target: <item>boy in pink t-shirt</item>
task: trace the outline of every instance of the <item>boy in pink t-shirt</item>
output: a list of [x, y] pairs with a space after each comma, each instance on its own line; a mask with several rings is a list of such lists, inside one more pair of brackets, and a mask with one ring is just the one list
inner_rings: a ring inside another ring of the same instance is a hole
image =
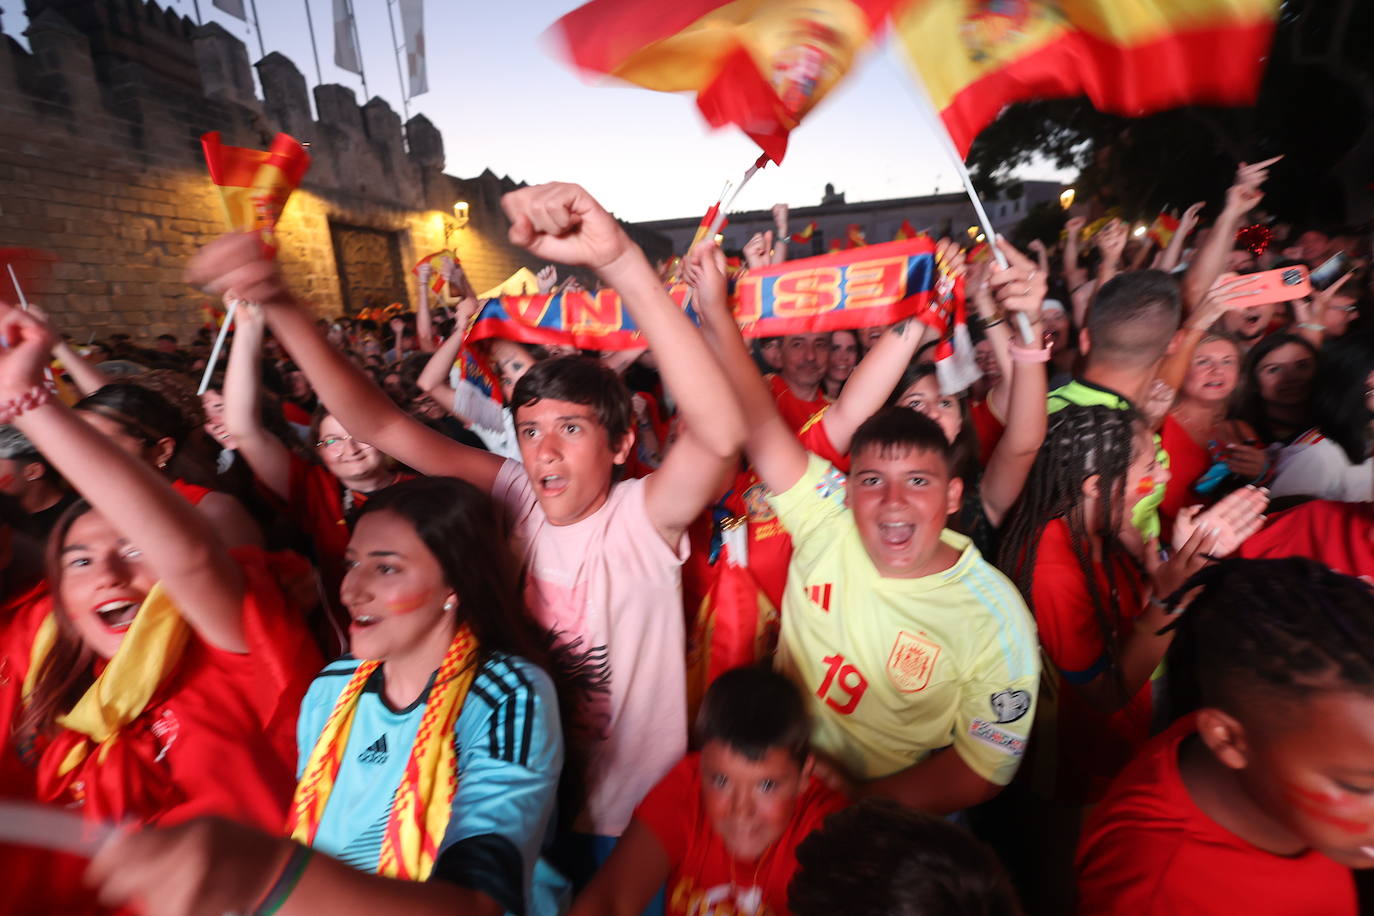
[[460, 477], [492, 493], [513, 523], [513, 543], [527, 578], [527, 595], [534, 618], [551, 631], [562, 680], [573, 688], [569, 750], [585, 764], [586, 805], [576, 820], [580, 832], [610, 839], [622, 832], [639, 797], [686, 749], [683, 627], [679, 569], [686, 552], [685, 529], [711, 502], [733, 465], [745, 432], [739, 406], [714, 358], [682, 309], [669, 298], [655, 270], [613, 217], [579, 186], [558, 183], [518, 189], [504, 196], [502, 205], [511, 222], [510, 239], [543, 261], [590, 268], [620, 295], [629, 317], [655, 353], [661, 376], [677, 403], [683, 430], [657, 470], [642, 480], [614, 483], [615, 468], [626, 461], [634, 444], [630, 394], [612, 372], [578, 356], [548, 360], [527, 371], [510, 399], [523, 466], [455, 442], [406, 415], [318, 332], [312, 315], [296, 304], [274, 261], [264, 258], [256, 236], [240, 235], [217, 241], [198, 257], [198, 273], [211, 287], [229, 288], [262, 305], [272, 330], [306, 374], [330, 413], [348, 432], [424, 475]]

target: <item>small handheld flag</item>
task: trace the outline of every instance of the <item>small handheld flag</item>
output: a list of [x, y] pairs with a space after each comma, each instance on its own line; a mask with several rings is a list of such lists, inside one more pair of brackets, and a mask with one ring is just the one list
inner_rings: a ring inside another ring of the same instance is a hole
[[201, 141], [211, 179], [219, 188], [227, 227], [235, 231], [256, 231], [261, 234], [264, 247], [273, 257], [276, 252], [275, 227], [290, 195], [299, 184], [311, 162], [310, 156], [295, 139], [283, 133], [277, 135], [268, 151], [224, 146], [219, 131], [203, 134]]

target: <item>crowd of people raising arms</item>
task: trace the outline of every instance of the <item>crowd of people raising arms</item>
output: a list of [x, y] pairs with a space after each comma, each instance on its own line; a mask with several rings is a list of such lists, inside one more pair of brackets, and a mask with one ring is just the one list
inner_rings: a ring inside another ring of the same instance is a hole
[[[191, 284], [238, 302], [226, 369], [194, 396], [205, 348], [108, 340], [79, 353], [41, 311], [0, 304], [0, 794], [120, 826], [90, 862], [31, 846], [7, 846], [0, 912], [682, 914], [1357, 913], [1357, 871], [1374, 865], [1374, 338], [1367, 329], [1369, 236], [1305, 229], [1260, 255], [1236, 246], [1236, 230], [1260, 201], [1269, 163], [1242, 166], [1210, 226], [1195, 205], [1162, 250], [1115, 220], [1020, 249], [998, 238], [997, 260], [941, 240], [931, 268], [967, 296], [980, 378], [964, 390], [944, 390], [934, 354], [946, 329], [934, 306], [894, 325], [746, 340], [731, 311], [732, 270], [717, 243], [697, 243], [677, 267], [699, 325], [669, 296], [664, 276], [587, 191], [567, 183], [518, 189], [503, 199], [512, 241], [543, 263], [541, 290], [595, 281], [617, 291], [645, 347], [605, 353], [466, 337], [481, 303], [456, 261], [436, 294], [423, 267], [419, 309], [377, 322], [316, 318], [252, 235], [228, 235], [204, 247], [186, 267]], [[743, 665], [702, 677], [726, 578], [761, 624]], [[1323, 264], [1340, 251], [1357, 269], [1288, 302], [1254, 304], [1250, 273]], [[777, 207], [775, 229], [744, 246], [745, 271], [784, 260], [788, 211]], [[459, 368], [472, 350], [500, 380], [489, 392]]]

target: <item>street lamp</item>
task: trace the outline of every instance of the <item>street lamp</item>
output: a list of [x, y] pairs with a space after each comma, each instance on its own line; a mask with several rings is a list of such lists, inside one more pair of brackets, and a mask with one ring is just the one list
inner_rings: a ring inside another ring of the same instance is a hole
[[1074, 188], [1070, 187], [1061, 192], [1059, 196], [1059, 201], [1062, 209], [1067, 210], [1071, 208], [1075, 200], [1076, 192]]

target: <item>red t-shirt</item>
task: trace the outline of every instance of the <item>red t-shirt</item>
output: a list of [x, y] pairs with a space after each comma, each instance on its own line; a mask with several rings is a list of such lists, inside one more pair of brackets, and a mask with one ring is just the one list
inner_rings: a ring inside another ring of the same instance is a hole
[[767, 377], [780, 414], [793, 432], [797, 432], [818, 412], [830, 404], [830, 400], [820, 388], [815, 399], [803, 400], [797, 396], [783, 378], [777, 374], [772, 374]]
[[1005, 424], [995, 416], [986, 400], [980, 400], [972, 403], [970, 407], [970, 417], [973, 423], [979, 446], [979, 466], [986, 467], [990, 458], [1005, 430]]
[[1160, 430], [1161, 447], [1169, 456], [1169, 470], [1170, 478], [1165, 488], [1165, 494], [1159, 509], [1164, 526], [1161, 541], [1166, 542], [1173, 520], [1183, 508], [1194, 505], [1211, 503], [1211, 500], [1194, 493], [1193, 486], [1214, 462], [1208, 450], [1197, 444], [1183, 427], [1170, 415], [1166, 415]]
[[1374, 581], [1374, 503], [1350, 503], [1315, 500], [1272, 516], [1264, 528], [1245, 541], [1239, 549], [1238, 555], [1249, 559], [1267, 559], [1298, 556], [1314, 559], [1341, 573]]
[[103, 756], [90, 752], [74, 770], [59, 775], [59, 764], [80, 737], [63, 729], [36, 749], [37, 795], [44, 802], [83, 809], [91, 818], [171, 825], [202, 815], [218, 815], [276, 832], [281, 827], [295, 784], [296, 748], [295, 722], [302, 697], [322, 662], [298, 612], [284, 601], [261, 550], [249, 547], [232, 551], [245, 576], [243, 619], [249, 653], [237, 654], [215, 649], [192, 634], [180, 660], [139, 717], [122, 730]]
[[32, 798], [33, 792], [33, 771], [19, 763], [11, 737], [21, 715], [22, 686], [29, 669], [32, 643], [39, 627], [50, 611], [51, 603], [47, 580], [43, 579], [13, 595], [6, 596], [0, 606], [0, 797]]
[[813, 777], [799, 798], [791, 822], [778, 840], [756, 863], [735, 860], [716, 834], [705, 811], [701, 787], [700, 754], [686, 756], [647, 795], [633, 815], [655, 835], [670, 860], [666, 912], [670, 916], [784, 916], [787, 912], [787, 888], [796, 869], [795, 848], [806, 836], [819, 827], [826, 816], [846, 806], [846, 799]]
[[1197, 732], [1192, 716], [1184, 718], [1150, 742], [1113, 784], [1084, 827], [1077, 858], [1080, 916], [1153, 916], [1209, 916], [1354, 916], [1358, 909], [1350, 870], [1312, 850], [1297, 857], [1279, 856], [1257, 848], [1216, 823], [1196, 805], [1183, 782], [1178, 765], [1180, 743]]
[[[1108, 663], [1107, 649], [1087, 583], [1072, 548], [1067, 524], [1059, 518], [1046, 525], [1038, 546], [1032, 592], [1034, 611], [1041, 645], [1054, 666], [1045, 673], [1057, 679], [1057, 691], [1042, 690], [1038, 718], [1043, 722], [1054, 716], [1053, 742], [1032, 738], [1033, 754], [1027, 773], [1039, 791], [1056, 800], [1079, 802], [1096, 801], [1114, 776], [1148, 738], [1152, 711], [1151, 685], [1147, 682], [1126, 706], [1107, 716], [1076, 689], [1104, 674]], [[1104, 567], [1094, 564], [1098, 590], [1108, 605], [1120, 608], [1114, 626], [1119, 639], [1125, 639], [1143, 608], [1143, 577], [1127, 557], [1118, 557], [1114, 578], [1119, 602], [1111, 601], [1111, 583]]]

